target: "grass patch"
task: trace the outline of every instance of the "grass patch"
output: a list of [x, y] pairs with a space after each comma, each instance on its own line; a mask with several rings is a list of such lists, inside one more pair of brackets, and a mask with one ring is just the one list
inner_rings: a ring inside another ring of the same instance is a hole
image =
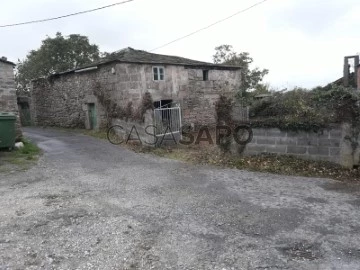
[[25, 139], [23, 141], [24, 147], [20, 149], [11, 151], [0, 150], [0, 173], [5, 173], [13, 171], [23, 171], [28, 169], [36, 163], [40, 154], [41, 154], [41, 150], [37, 146], [37, 145]]
[[40, 148], [35, 144], [27, 140], [23, 140], [24, 147], [14, 152], [19, 156], [26, 157], [26, 158], [31, 159], [40, 154], [41, 152]]

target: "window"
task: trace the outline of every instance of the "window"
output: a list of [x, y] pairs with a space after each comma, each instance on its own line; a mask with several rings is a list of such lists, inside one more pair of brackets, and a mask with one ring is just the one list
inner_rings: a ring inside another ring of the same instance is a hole
[[203, 81], [207, 81], [209, 77], [209, 70], [203, 70]]
[[154, 102], [154, 106], [156, 109], [163, 108], [171, 108], [171, 106], [173, 102], [173, 100], [159, 100], [161, 101], [156, 101]]
[[153, 67], [153, 80], [156, 81], [163, 81], [164, 79], [164, 67]]

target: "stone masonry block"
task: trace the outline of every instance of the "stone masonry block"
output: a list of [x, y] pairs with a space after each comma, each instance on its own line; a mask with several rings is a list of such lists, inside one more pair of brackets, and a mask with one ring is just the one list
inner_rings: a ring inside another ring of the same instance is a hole
[[308, 133], [306, 132], [300, 132], [290, 131], [288, 132], [287, 133], [287, 137], [291, 137], [304, 138], [308, 138]]
[[329, 154], [329, 147], [309, 147], [308, 149], [308, 153], [311, 155], [315, 155], [328, 156]]
[[256, 138], [257, 145], [258, 144], [275, 145], [276, 143], [276, 142], [275, 138], [265, 137], [260, 137]]
[[285, 137], [287, 133], [276, 128], [270, 128], [272, 129], [268, 129], [266, 132], [266, 135], [269, 136], [284, 137]]
[[337, 129], [335, 130], [331, 130], [330, 133], [330, 138], [333, 139], [341, 139], [342, 137], [342, 130], [338, 129], [340, 130]]
[[318, 138], [312, 137], [310, 134], [309, 138], [299, 138], [297, 141], [297, 145], [300, 146], [317, 146], [318, 144]]
[[138, 74], [132, 74], [131, 73], [130, 78], [132, 82], [136, 82], [141, 81], [141, 76]]
[[340, 148], [336, 147], [328, 149], [330, 150], [330, 156], [339, 156], [340, 154]]
[[306, 154], [307, 150], [307, 147], [293, 146], [287, 146], [287, 153], [290, 154]]
[[286, 153], [287, 146], [285, 145], [267, 145], [266, 148], [266, 152], [271, 153]]
[[317, 134], [318, 138], [321, 139], [326, 139], [330, 138], [330, 132], [326, 130], [321, 130], [323, 131], [319, 131]]
[[297, 142], [296, 138], [278, 137], [280, 138], [276, 138], [276, 144], [279, 145], [296, 145], [297, 143]]
[[323, 139], [319, 138], [319, 146], [324, 146], [339, 147], [340, 145], [340, 139]]
[[254, 128], [253, 131], [253, 135], [256, 136], [266, 136], [266, 129], [258, 128]]

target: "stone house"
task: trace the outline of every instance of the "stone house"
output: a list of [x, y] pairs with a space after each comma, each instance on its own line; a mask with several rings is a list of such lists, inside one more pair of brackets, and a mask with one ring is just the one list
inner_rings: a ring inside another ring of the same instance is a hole
[[6, 57], [1, 57], [0, 60], [0, 112], [9, 112], [13, 113], [17, 116], [16, 127], [16, 131], [17, 137], [21, 136], [20, 122], [17, 103], [16, 90], [14, 75], [14, 71], [15, 63], [8, 61]]
[[222, 65], [193, 60], [180, 57], [156, 54], [130, 48], [126, 48], [116, 53], [110, 57], [84, 67], [52, 75], [48, 78], [37, 79], [32, 82], [31, 97], [31, 108], [32, 120], [35, 125], [44, 126], [75, 127], [91, 129], [97, 129], [105, 126], [107, 122], [108, 111], [99, 97], [95, 94], [97, 88], [101, 88], [110, 99], [112, 104], [129, 111], [135, 111], [141, 104], [145, 93], [150, 93], [155, 108], [180, 106], [181, 110], [181, 123], [193, 125], [214, 124], [216, 120], [215, 109], [215, 103], [221, 94], [231, 96], [240, 88], [241, 72], [239, 67]]

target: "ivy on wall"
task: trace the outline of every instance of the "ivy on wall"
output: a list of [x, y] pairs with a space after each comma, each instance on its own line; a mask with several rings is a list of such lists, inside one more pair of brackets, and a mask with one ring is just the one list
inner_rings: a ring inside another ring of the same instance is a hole
[[[233, 123], [232, 116], [233, 100], [223, 95], [220, 95], [219, 98], [215, 104], [215, 106], [217, 126], [227, 126], [231, 127]], [[229, 153], [231, 149], [232, 139], [231, 135], [225, 134], [218, 134], [219, 138], [219, 146], [221, 150], [225, 153]]]
[[111, 94], [111, 91], [98, 82], [96, 82], [93, 87], [93, 93], [97, 99], [99, 103], [103, 106], [106, 114], [107, 122], [108, 127], [111, 126], [112, 119], [121, 119], [127, 121], [135, 121], [144, 122], [144, 119], [146, 111], [154, 108], [152, 97], [149, 92], [145, 92], [142, 98], [140, 105], [134, 111], [134, 106], [132, 101], [128, 101], [124, 107], [115, 102]]
[[296, 131], [300, 130], [311, 131], [316, 131], [327, 128], [333, 124], [346, 122], [356, 126], [360, 125], [359, 121], [360, 117], [359, 102], [360, 98], [359, 94], [355, 89], [332, 85], [330, 88], [323, 88], [319, 87], [312, 90], [297, 88], [291, 91], [283, 93], [276, 93], [269, 99], [255, 102], [250, 109], [251, 127], [275, 127], [284, 130], [291, 130]]

